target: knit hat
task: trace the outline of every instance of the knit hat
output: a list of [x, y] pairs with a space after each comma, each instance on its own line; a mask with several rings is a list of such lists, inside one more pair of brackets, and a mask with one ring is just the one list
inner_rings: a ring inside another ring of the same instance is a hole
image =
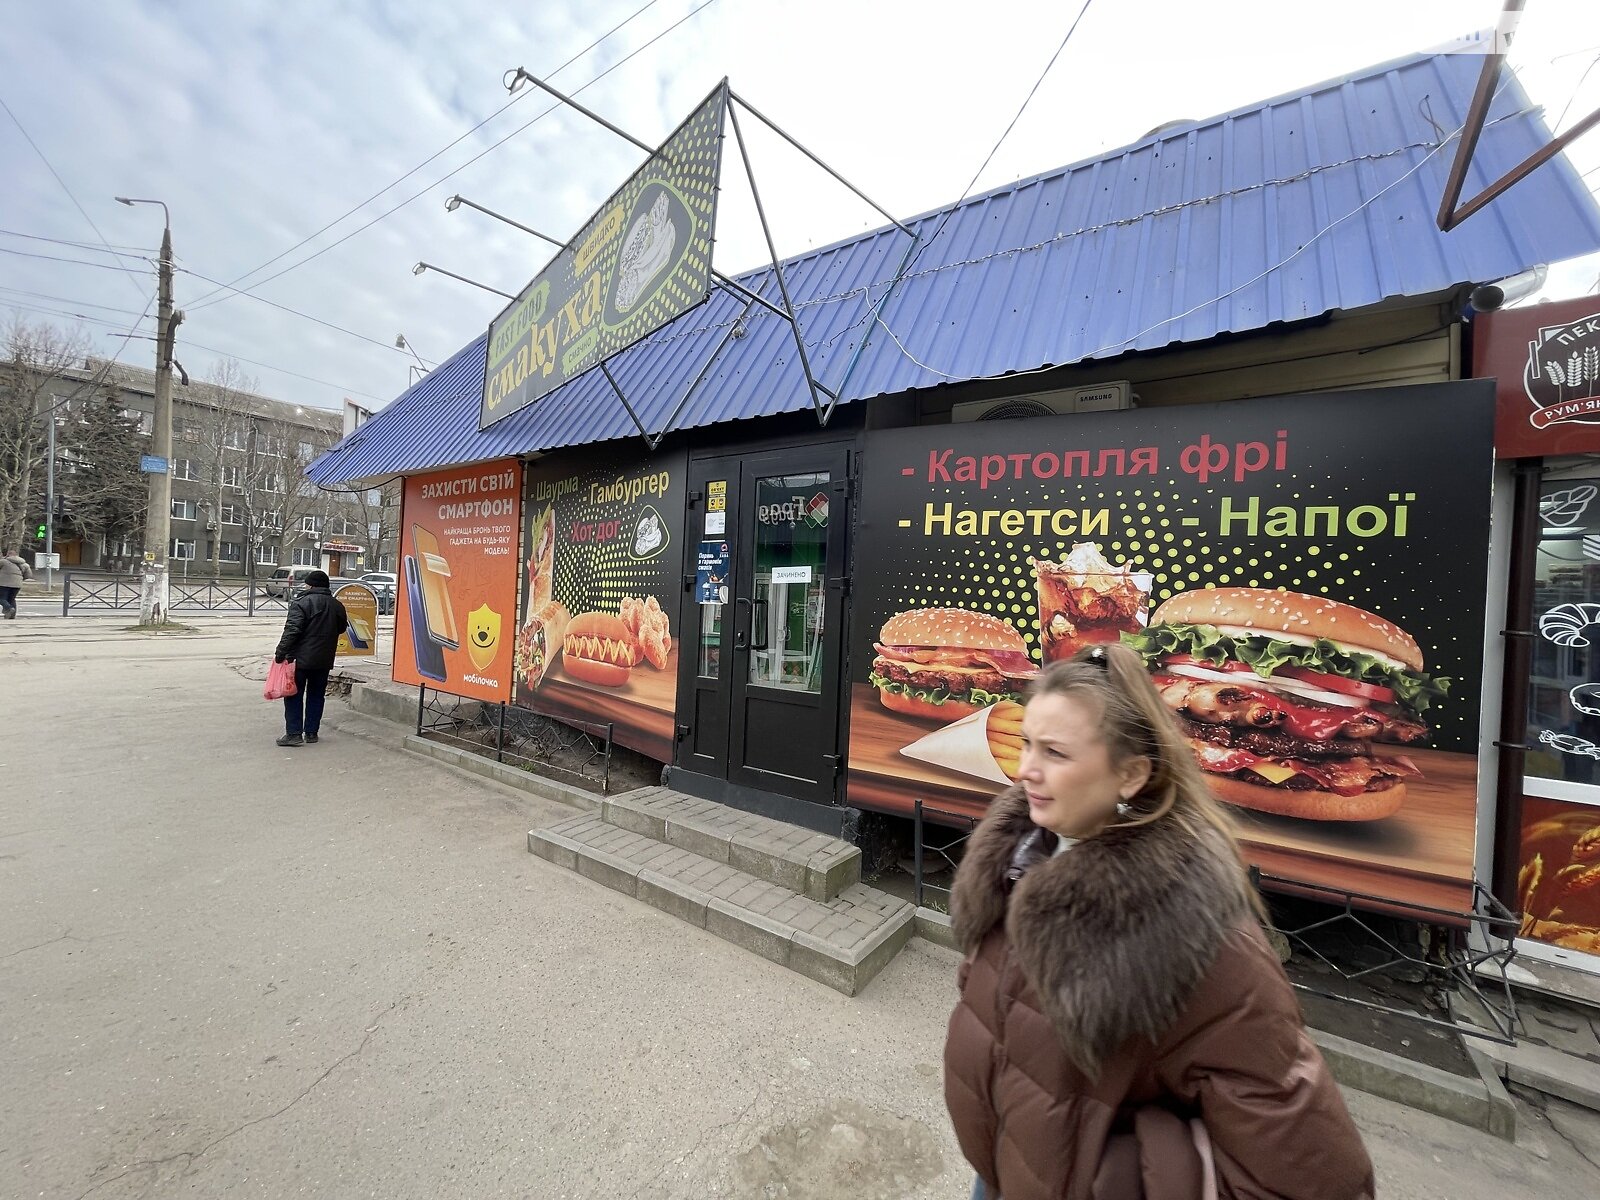
[[305, 585], [309, 588], [328, 588], [330, 584], [330, 578], [324, 571], [314, 570], [305, 575]]

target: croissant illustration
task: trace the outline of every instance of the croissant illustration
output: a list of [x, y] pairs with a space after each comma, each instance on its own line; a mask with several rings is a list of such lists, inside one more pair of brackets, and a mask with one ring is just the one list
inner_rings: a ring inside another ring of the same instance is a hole
[[1540, 634], [1557, 645], [1567, 647], [1588, 647], [1591, 643], [1584, 633], [1588, 628], [1600, 622], [1600, 603], [1566, 603], [1558, 606], [1543, 614], [1539, 621]]

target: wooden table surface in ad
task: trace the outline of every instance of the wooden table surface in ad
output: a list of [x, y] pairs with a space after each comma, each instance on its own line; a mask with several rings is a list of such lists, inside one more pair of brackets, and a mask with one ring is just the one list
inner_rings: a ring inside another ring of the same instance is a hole
[[[1410, 749], [1406, 753], [1423, 775], [1408, 781], [1406, 803], [1395, 816], [1377, 822], [1318, 822], [1229, 809], [1239, 818], [1240, 836], [1263, 871], [1301, 881], [1382, 896], [1406, 904], [1460, 910], [1470, 909], [1476, 810], [1476, 760], [1473, 755]], [[849, 755], [848, 802], [857, 806], [909, 816], [915, 799], [923, 800], [926, 819], [939, 819], [928, 808], [967, 818], [982, 816], [995, 785], [901, 755], [900, 749], [939, 726], [885, 710], [871, 685], [854, 685]]]
[[533, 694], [532, 710], [558, 717], [563, 716], [599, 724], [615, 723], [614, 739], [660, 761], [671, 761], [677, 680], [678, 654], [676, 645], [669, 653], [665, 668], [659, 671], [645, 662], [634, 667], [622, 687], [608, 688], [577, 682], [566, 673], [560, 660]]

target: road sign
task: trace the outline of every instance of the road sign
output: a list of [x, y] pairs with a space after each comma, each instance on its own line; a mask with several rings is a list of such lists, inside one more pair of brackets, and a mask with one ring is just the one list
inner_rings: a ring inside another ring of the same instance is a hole
[[170, 468], [169, 460], [164, 457], [153, 455], [141, 455], [141, 463], [140, 467], [141, 473], [152, 474], [167, 474]]

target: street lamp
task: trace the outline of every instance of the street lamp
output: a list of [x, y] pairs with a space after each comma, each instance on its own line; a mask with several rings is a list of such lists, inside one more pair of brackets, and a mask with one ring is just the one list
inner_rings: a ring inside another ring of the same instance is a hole
[[419, 276], [430, 270], [500, 296], [508, 300], [516, 300], [515, 296], [447, 270], [425, 262], [418, 262], [413, 268], [413, 274]]
[[161, 206], [165, 218], [158, 272], [158, 329], [156, 343], [156, 370], [152, 441], [153, 456], [161, 462], [162, 470], [150, 472], [149, 503], [145, 525], [144, 572], [141, 589], [140, 624], [153, 624], [165, 621], [168, 602], [167, 558], [170, 546], [172, 425], [172, 373], [175, 331], [184, 314], [173, 309], [173, 259], [170, 213], [166, 204], [159, 200], [118, 196], [115, 201], [128, 206], [143, 204]]
[[455, 211], [459, 206], [463, 205], [492, 217], [544, 241], [560, 249], [565, 249], [565, 243], [457, 194], [446, 199], [445, 206], [447, 211]]

